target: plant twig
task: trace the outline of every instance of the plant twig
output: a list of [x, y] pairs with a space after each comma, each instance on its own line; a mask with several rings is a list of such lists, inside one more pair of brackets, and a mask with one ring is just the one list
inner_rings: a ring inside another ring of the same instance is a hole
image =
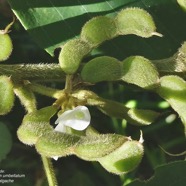
[[57, 186], [58, 184], [57, 185], [57, 180], [55, 175], [53, 166], [51, 160], [51, 159], [41, 155], [42, 160], [44, 167], [45, 172], [46, 174], [49, 186]]
[[59, 65], [60, 64], [56, 64], [52, 63], [53, 64], [25, 64], [7, 65], [0, 65], [0, 75], [12, 76], [12, 79], [19, 80], [27, 80], [39, 82], [38, 81], [42, 82], [63, 81], [65, 80], [65, 73], [64, 73]]

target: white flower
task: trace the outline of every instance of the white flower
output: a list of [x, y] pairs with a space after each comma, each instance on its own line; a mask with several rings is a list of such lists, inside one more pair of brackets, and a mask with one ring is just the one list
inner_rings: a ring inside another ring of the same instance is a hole
[[81, 131], [87, 128], [90, 123], [91, 116], [90, 115], [88, 108], [85, 106], [78, 106], [72, 110], [68, 110], [61, 114], [56, 121], [55, 124], [59, 124], [55, 127], [55, 131], [62, 132], [66, 132], [66, 126], [73, 128], [73, 129]]
[[[73, 129], [81, 131], [87, 128], [90, 123], [91, 116], [90, 115], [88, 108], [85, 106], [78, 106], [72, 110], [68, 110], [61, 114], [56, 121], [55, 124], [58, 124], [55, 128], [54, 130], [60, 132], [66, 132], [66, 126], [73, 128]], [[51, 158], [55, 159], [53, 160], [58, 160], [58, 156], [55, 156]]]

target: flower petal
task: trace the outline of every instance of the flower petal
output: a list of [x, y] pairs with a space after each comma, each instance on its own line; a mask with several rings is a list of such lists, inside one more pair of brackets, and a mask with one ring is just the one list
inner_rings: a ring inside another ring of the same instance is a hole
[[72, 110], [68, 110], [66, 111], [62, 114], [59, 117], [56, 121], [55, 124], [59, 124], [55, 127], [55, 131], [62, 132], [66, 132], [66, 130], [65, 126], [67, 126], [80, 131], [86, 129], [90, 123], [91, 117], [88, 108], [85, 106], [78, 106]]
[[86, 129], [90, 123], [91, 118], [88, 108], [84, 106], [77, 106], [74, 110], [73, 109], [71, 113], [69, 113], [70, 118], [69, 116], [68, 119], [63, 121], [64, 123], [64, 125], [68, 126], [76, 130], [81, 130], [79, 131]]
[[58, 123], [63, 120], [67, 120], [68, 118], [70, 113], [74, 111], [72, 110], [66, 110], [68, 111], [63, 112], [58, 118], [55, 122], [55, 124], [59, 124]]
[[66, 128], [64, 124], [62, 123], [64, 122], [60, 122], [55, 128], [54, 130], [56, 131], [65, 133], [66, 132]]
[[57, 161], [58, 160], [58, 156], [51, 157], [53, 158], [53, 159]]

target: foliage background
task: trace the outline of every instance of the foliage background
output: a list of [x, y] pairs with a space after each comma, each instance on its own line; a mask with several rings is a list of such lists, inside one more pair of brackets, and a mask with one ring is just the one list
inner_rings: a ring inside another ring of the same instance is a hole
[[[31, 4], [32, 8], [36, 8], [36, 12], [31, 12], [25, 16], [25, 20], [29, 20], [29, 16], [33, 13], [37, 16], [42, 16], [36, 13], [46, 12], [52, 15], [55, 11], [59, 11], [66, 16], [65, 21], [57, 21], [58, 18], [56, 14], [55, 21], [44, 18], [39, 21], [40, 25], [34, 25], [34, 21], [22, 24], [28, 29], [27, 33], [20, 23], [16, 21], [10, 34], [14, 44], [14, 49], [12, 54], [6, 64], [30, 63], [46, 63], [57, 62], [58, 49], [54, 51], [55, 47], [79, 33], [82, 26], [90, 17], [101, 14], [111, 16], [117, 11], [124, 7], [133, 6], [141, 7], [147, 10], [153, 17], [157, 26], [158, 32], [162, 33], [165, 37], [161, 38], [155, 37], [147, 39], [143, 39], [132, 35], [116, 38], [103, 44], [98, 50], [93, 51], [92, 56], [104, 54], [122, 59], [131, 55], [141, 55], [151, 59], [156, 59], [165, 58], [173, 55], [180, 46], [183, 41], [186, 41], [186, 13], [182, 11], [175, 0], [159, 0], [155, 1], [151, 0], [101, 1], [75, 1], [62, 2], [58, 0], [52, 0], [54, 6], [50, 7], [49, 1], [40, 0], [39, 7], [36, 0]], [[170, 156], [164, 153], [159, 147], [159, 145], [171, 153], [178, 153], [185, 150], [185, 138], [181, 122], [177, 116], [170, 107], [165, 105], [165, 103], [160, 97], [153, 93], [149, 92], [145, 92], [139, 88], [127, 85], [122, 85], [118, 83], [100, 83], [90, 88], [103, 97], [113, 99], [125, 104], [135, 105], [137, 108], [152, 109], [159, 111], [163, 114], [156, 123], [146, 127], [138, 127], [132, 126], [124, 121], [107, 117], [94, 108], [90, 108], [94, 127], [103, 133], [115, 133], [130, 136], [134, 139], [139, 139], [139, 130], [143, 131], [145, 142], [145, 155], [142, 162], [138, 168], [133, 172], [123, 176], [116, 176], [108, 173], [97, 163], [85, 162], [73, 156], [64, 158], [53, 162], [56, 169], [59, 185], [68, 186], [78, 185], [81, 186], [101, 186], [105, 185], [110, 186], [118, 186], [125, 185], [136, 178], [147, 179], [153, 175], [155, 167], [171, 162], [184, 160], [184, 156], [176, 157]], [[20, 143], [16, 135], [16, 131], [21, 122], [25, 112], [17, 99], [16, 103], [12, 111], [8, 115], [0, 117], [0, 122], [5, 124], [10, 132], [12, 140], [11, 150], [6, 157], [0, 160], [0, 168], [9, 173], [25, 174], [25, 179], [16, 179], [14, 185], [28, 185], [32, 186], [47, 185], [40, 158], [33, 147], [26, 146]], [[0, 0], [0, 27], [3, 29], [12, 19], [10, 8], [6, 6], [6, 1]], [[29, 0], [22, 4], [22, 0], [10, 0], [9, 2], [16, 8], [23, 7], [16, 14], [22, 15], [28, 10], [24, 7], [28, 5]], [[53, 100], [43, 96], [37, 95], [39, 108], [50, 105]], [[54, 87], [63, 88], [63, 83], [54, 83], [48, 84]], [[169, 175], [170, 168], [163, 172], [164, 178]], [[179, 168], [182, 165], [177, 165], [178, 170], [174, 174], [182, 175]], [[110, 9], [107, 7], [109, 2], [114, 8]], [[80, 12], [84, 7], [88, 12]], [[69, 27], [74, 32], [67, 32]], [[178, 186], [185, 182], [183, 182], [174, 184]], [[43, 29], [48, 35], [43, 34]], [[69, 26], [61, 26], [64, 23]], [[186, 168], [183, 166], [183, 173]], [[64, 5], [67, 10], [63, 9]], [[55, 55], [52, 57], [48, 54]], [[43, 50], [46, 49], [48, 53]], [[98, 11], [99, 9], [104, 11]]]

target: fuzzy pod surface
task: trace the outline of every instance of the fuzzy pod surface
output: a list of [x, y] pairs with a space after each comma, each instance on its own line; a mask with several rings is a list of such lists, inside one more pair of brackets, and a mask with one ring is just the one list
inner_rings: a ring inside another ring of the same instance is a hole
[[112, 57], [106, 56], [100, 56], [102, 57], [98, 57], [91, 60], [85, 64], [81, 72], [81, 76], [84, 81], [86, 82], [95, 83], [103, 81], [115, 81], [121, 78], [122, 72], [122, 63], [118, 60]]
[[10, 78], [5, 76], [0, 76], [0, 115], [4, 115], [11, 111], [12, 108], [14, 104], [15, 94], [14, 96], [13, 86], [12, 82]]
[[82, 60], [91, 50], [91, 49], [88, 43], [80, 39], [73, 39], [69, 41], [63, 46], [59, 55], [59, 63], [63, 71], [67, 74], [73, 74], [77, 71]]
[[50, 124], [50, 119], [56, 112], [57, 111], [55, 107], [49, 106], [33, 112], [27, 114], [23, 119], [22, 123], [19, 128], [18, 127], [17, 133], [19, 140], [25, 144], [30, 145], [34, 145], [41, 136], [48, 133], [53, 130], [53, 128]]
[[121, 80], [122, 80], [128, 83], [134, 84], [142, 88], [149, 89], [153, 89], [157, 87], [159, 83], [159, 74], [156, 68], [151, 62], [151, 61], [141, 56], [131, 56], [122, 61], [123, 65], [122, 68], [122, 76]]
[[13, 47], [12, 41], [9, 35], [6, 33], [5, 34], [0, 32], [0, 62], [3, 61], [7, 60], [11, 54]]
[[83, 27], [81, 33], [81, 38], [87, 42], [93, 47], [95, 47], [99, 45], [104, 42], [104, 41], [109, 40], [113, 38], [117, 35], [117, 29], [113, 18], [108, 17], [104, 16], [99, 16], [94, 18], [93, 18], [86, 23]]
[[106, 156], [99, 159], [98, 160], [101, 165], [108, 171], [114, 174], [121, 175], [119, 174], [124, 174], [133, 170], [140, 164], [142, 158], [144, 153], [144, 149], [142, 144], [140, 142], [136, 141], [128, 141], [124, 143], [122, 143], [124, 144], [111, 153]]
[[76, 135], [72, 135], [65, 133], [58, 132], [53, 130], [53, 131], [50, 132], [41, 136], [38, 140], [36, 144], [36, 149], [39, 153], [48, 157], [63, 157], [65, 156], [74, 154], [74, 148], [75, 148], [77, 143], [80, 139], [80, 137]]
[[99, 134], [91, 136], [84, 137], [83, 136], [77, 144], [75, 150], [75, 154], [82, 159], [90, 161], [95, 161], [99, 158], [105, 156], [113, 151], [120, 146], [125, 142], [129, 139], [128, 138], [120, 135], [111, 134], [107, 134], [97, 135]]
[[133, 34], [142, 37], [147, 38], [153, 36], [151, 35], [156, 35], [156, 27], [154, 22], [150, 14], [146, 11], [142, 9], [138, 8], [126, 8], [119, 12], [115, 19], [115, 21], [119, 34], [122, 35]]

